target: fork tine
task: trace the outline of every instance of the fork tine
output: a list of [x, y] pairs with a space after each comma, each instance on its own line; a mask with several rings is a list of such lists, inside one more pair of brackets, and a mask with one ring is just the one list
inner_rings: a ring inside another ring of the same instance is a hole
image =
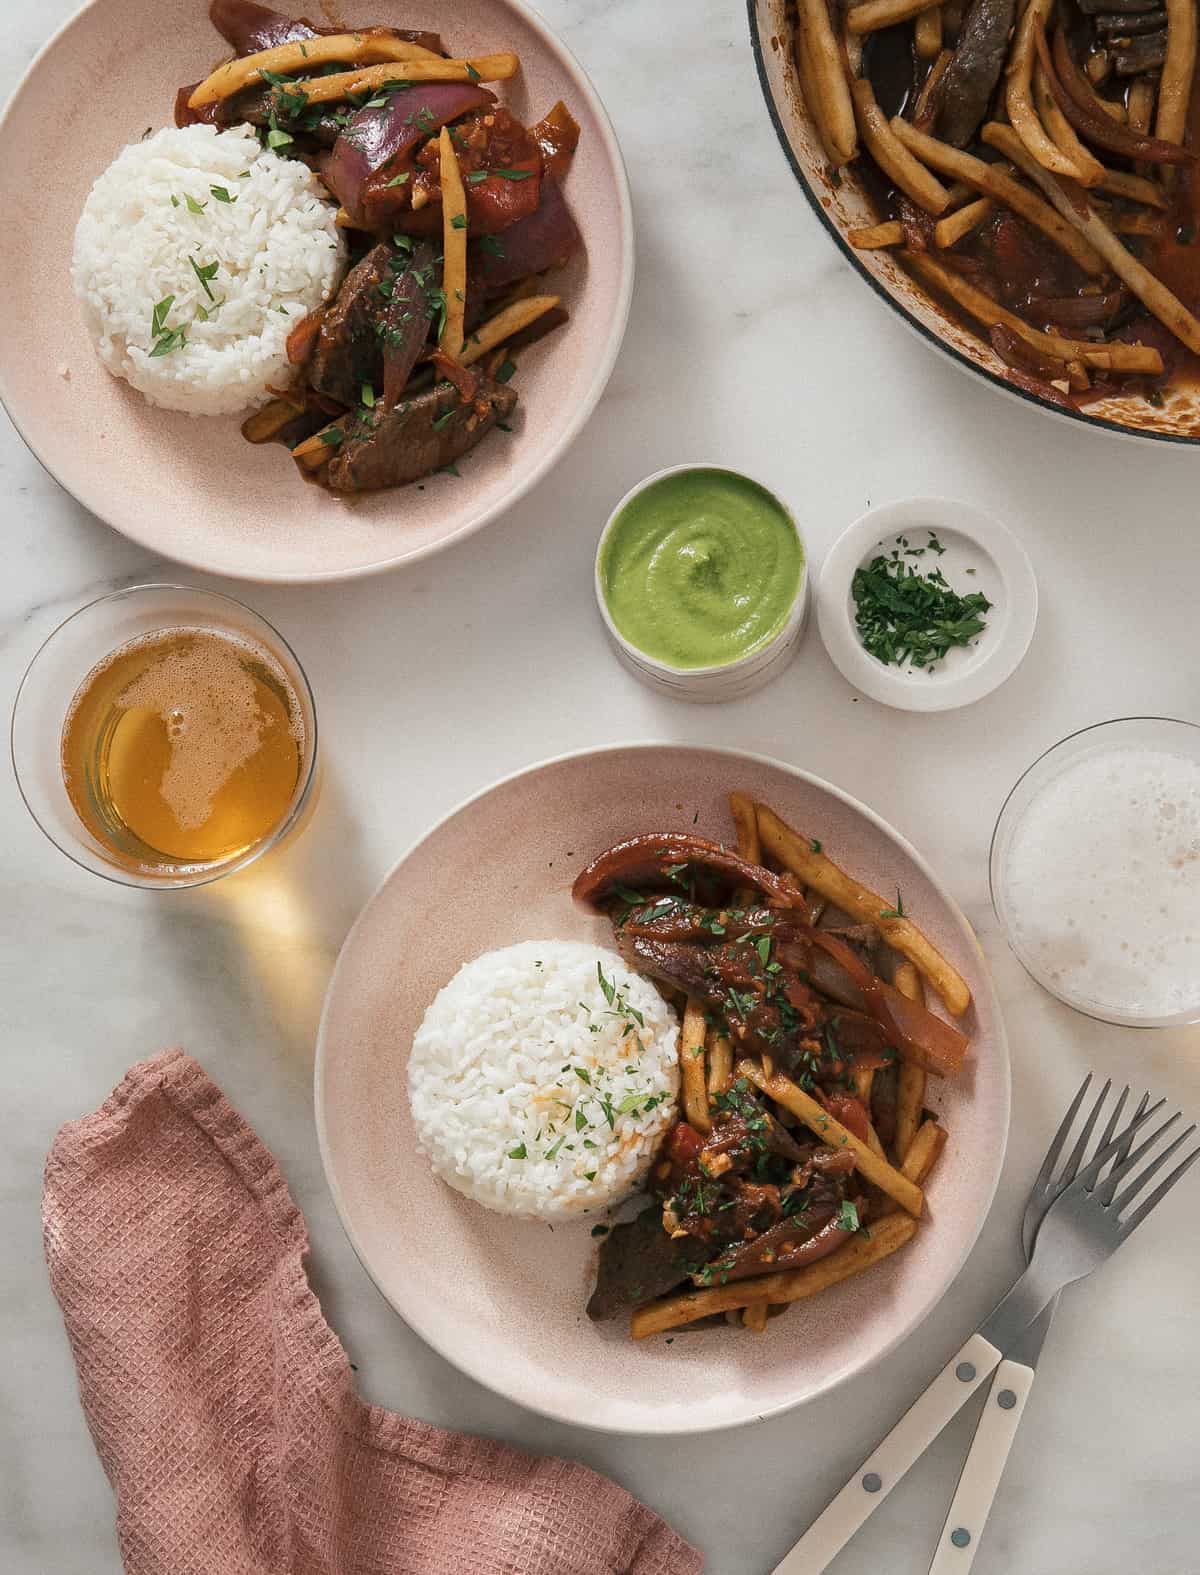
[[[1098, 1147], [1102, 1149], [1111, 1142], [1131, 1089], [1126, 1085], [1118, 1099], [1109, 1117], [1099, 1143]], [[1148, 1095], [1143, 1097], [1138, 1113], [1147, 1101]]]
[[1062, 1174], [1060, 1185], [1065, 1186], [1074, 1180], [1086, 1152], [1094, 1128], [1112, 1086], [1111, 1079], [1107, 1079], [1087, 1118]]
[[1132, 1200], [1163, 1166], [1167, 1161], [1195, 1132], [1197, 1127], [1193, 1124], [1177, 1137], [1149, 1164], [1130, 1183], [1113, 1201], [1112, 1208], [1115, 1215], [1120, 1216]]
[[1089, 1164], [1081, 1171], [1072, 1184], [1072, 1190], [1086, 1190], [1091, 1191], [1104, 1168], [1145, 1122], [1166, 1104], [1165, 1098], [1160, 1098], [1154, 1105], [1149, 1106], [1132, 1120], [1125, 1130], [1099, 1151]]
[[1051, 1177], [1076, 1116], [1091, 1083], [1093, 1074], [1089, 1072], [1074, 1097], [1068, 1110], [1053, 1139], [1034, 1184], [1034, 1193], [1039, 1192], [1046, 1186]]
[[1200, 1146], [1191, 1152], [1159, 1185], [1121, 1226], [1123, 1237], [1133, 1231], [1145, 1218], [1200, 1156]]
[[1121, 1158], [1116, 1162], [1100, 1195], [1101, 1202], [1106, 1207], [1111, 1204], [1118, 1185], [1128, 1177], [1131, 1177], [1139, 1161], [1180, 1117], [1177, 1111], [1151, 1135], [1138, 1145], [1136, 1149]]

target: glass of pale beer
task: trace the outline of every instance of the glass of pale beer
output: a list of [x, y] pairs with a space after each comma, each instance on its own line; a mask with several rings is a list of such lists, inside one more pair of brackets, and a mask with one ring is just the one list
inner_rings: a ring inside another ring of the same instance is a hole
[[316, 716], [310, 685], [295, 654], [277, 630], [251, 609], [224, 594], [158, 583], [120, 590], [83, 607], [55, 630], [31, 661], [15, 701], [11, 735], [13, 766], [25, 802], [45, 834], [76, 863], [111, 880], [139, 887], [170, 889], [201, 885], [241, 869], [278, 844], [300, 821], [313, 789], [317, 739]]

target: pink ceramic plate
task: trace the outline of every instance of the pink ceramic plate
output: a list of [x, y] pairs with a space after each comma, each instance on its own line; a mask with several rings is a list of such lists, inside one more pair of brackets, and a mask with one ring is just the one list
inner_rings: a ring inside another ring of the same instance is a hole
[[[363, 575], [421, 557], [479, 528], [514, 503], [547, 472], [580, 431], [607, 384], [623, 335], [633, 281], [632, 223], [625, 169], [608, 119], [582, 68], [535, 14], [518, 0], [345, 0], [343, 20], [352, 25], [376, 22], [439, 30], [450, 45], [468, 55], [511, 48], [521, 57], [522, 73], [501, 93], [521, 120], [534, 121], [561, 96], [579, 120], [583, 135], [564, 189], [585, 241], [585, 255], [552, 277], [572, 315], [570, 324], [521, 356], [513, 434], [492, 434], [460, 464], [461, 478], [438, 474], [424, 483], [343, 503], [299, 478], [284, 448], [250, 446], [240, 436], [237, 418], [199, 418], [155, 409], [104, 370], [91, 348], [68, 278], [74, 228], [90, 185], [121, 147], [171, 120], [175, 89], [202, 74], [228, 52], [208, 19], [206, 0], [92, 0], [38, 55], [0, 122], [0, 206], [7, 217], [0, 236], [0, 397], [31, 450], [64, 487], [107, 523], [147, 547], [202, 570], [258, 581], [319, 581]], [[305, 0], [275, 0], [276, 8], [300, 14]]]
[[[714, 749], [643, 744], [571, 755], [512, 776], [450, 814], [404, 857], [365, 909], [345, 944], [328, 995], [317, 1048], [316, 1101], [319, 1142], [334, 1198], [352, 1243], [384, 1296], [421, 1336], [464, 1372], [516, 1402], [571, 1423], [629, 1433], [687, 1433], [737, 1425], [801, 1404], [871, 1365], [911, 1332], [934, 1306], [964, 1262], [990, 1206], [1002, 1163], [1009, 1116], [1009, 1059], [997, 1002], [981, 954], [963, 915], [917, 853], [872, 812], [816, 777], [762, 758]], [[833, 856], [884, 893], [902, 889], [905, 907], [965, 974], [975, 1002], [965, 1024], [973, 1043], [967, 1070], [952, 1084], [931, 1083], [929, 1099], [949, 1127], [950, 1142], [928, 1188], [928, 1216], [913, 1243], [870, 1273], [790, 1310], [759, 1336], [719, 1327], [633, 1344], [623, 1321], [596, 1327], [584, 1315], [595, 1248], [587, 1223], [557, 1226], [501, 1219], [436, 1181], [414, 1144], [404, 1072], [413, 1034], [429, 1002], [463, 962], [488, 949], [535, 937], [609, 942], [609, 925], [572, 904], [568, 888], [583, 863], [620, 837], [661, 829], [686, 829], [729, 840], [728, 790], [747, 790], [823, 841]]]

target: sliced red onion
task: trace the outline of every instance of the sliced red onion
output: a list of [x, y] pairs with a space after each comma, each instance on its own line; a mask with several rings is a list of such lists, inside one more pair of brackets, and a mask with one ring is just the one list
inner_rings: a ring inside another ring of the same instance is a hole
[[209, 13], [213, 25], [241, 57], [291, 42], [316, 37], [316, 30], [304, 21], [285, 16], [251, 0], [212, 0]]
[[518, 221], [495, 237], [495, 246], [479, 248], [477, 274], [485, 292], [494, 293], [531, 274], [543, 272], [566, 261], [580, 245], [579, 232], [557, 182], [547, 176], [541, 181], [541, 198], [538, 209], [531, 215]]
[[[388, 167], [399, 162], [429, 135], [470, 110], [495, 102], [495, 94], [475, 84], [443, 82], [419, 84], [394, 92], [383, 107], [360, 109], [339, 137], [324, 171], [325, 179], [347, 211], [360, 223], [366, 218], [364, 203], [368, 178], [384, 174]], [[402, 80], [403, 62], [396, 62], [397, 77]]]

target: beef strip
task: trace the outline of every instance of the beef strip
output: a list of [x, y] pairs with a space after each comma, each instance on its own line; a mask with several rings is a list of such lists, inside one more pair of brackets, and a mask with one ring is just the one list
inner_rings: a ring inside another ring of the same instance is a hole
[[[452, 385], [443, 382], [424, 390], [391, 409], [361, 409], [342, 424], [347, 433], [328, 466], [328, 484], [333, 491], [354, 492], [377, 490], [407, 483], [455, 461], [473, 447], [496, 422], [510, 415], [518, 400], [514, 388], [481, 377], [475, 402], [465, 405]], [[433, 425], [446, 417], [445, 425]]]
[[1001, 75], [1015, 15], [1015, 0], [973, 0], [964, 20], [957, 48], [938, 88], [937, 134], [952, 145], [963, 149], [971, 141], [984, 117]]
[[386, 299], [379, 289], [390, 278], [394, 253], [389, 243], [375, 245], [348, 273], [334, 301], [328, 307], [308, 369], [308, 380], [314, 389], [350, 407], [359, 405], [363, 383], [382, 388], [383, 352], [376, 326]]
[[672, 1237], [663, 1229], [661, 1210], [655, 1206], [646, 1209], [633, 1221], [615, 1226], [604, 1240], [600, 1250], [595, 1289], [587, 1305], [588, 1316], [596, 1322], [612, 1318], [621, 1311], [666, 1293], [682, 1283], [711, 1256], [713, 1247], [693, 1236]]
[[1163, 31], [1141, 35], [1123, 40], [1109, 40], [1117, 77], [1130, 77], [1161, 68], [1165, 62], [1167, 45], [1167, 31]]

